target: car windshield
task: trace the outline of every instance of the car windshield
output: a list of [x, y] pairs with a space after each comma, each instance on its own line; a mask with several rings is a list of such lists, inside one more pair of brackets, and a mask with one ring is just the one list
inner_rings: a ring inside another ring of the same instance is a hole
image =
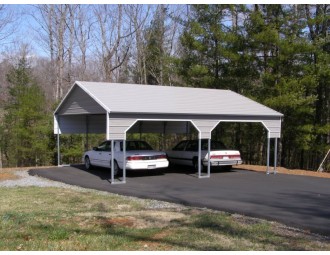
[[[127, 141], [126, 144], [126, 149], [127, 151], [138, 150], [153, 150], [153, 149], [147, 142], [141, 141]], [[123, 149], [122, 143], [121, 141], [120, 148], [121, 146], [121, 152]]]
[[[218, 141], [211, 141], [211, 150], [223, 150], [227, 149], [225, 145], [222, 142]], [[208, 150], [208, 141], [206, 140], [202, 140], [202, 150]]]

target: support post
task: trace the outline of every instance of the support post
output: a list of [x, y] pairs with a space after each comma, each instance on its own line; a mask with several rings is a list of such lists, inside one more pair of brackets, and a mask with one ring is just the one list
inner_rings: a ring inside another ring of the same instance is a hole
[[126, 140], [123, 140], [123, 183], [126, 183]]
[[201, 137], [199, 137], [198, 142], [198, 163], [197, 161], [198, 167], [198, 177], [201, 178]]
[[111, 182], [113, 185], [114, 181], [114, 140], [111, 140]]
[[[198, 178], [209, 178], [210, 176], [210, 157], [208, 160], [208, 173], [206, 175], [202, 175], [202, 169], [203, 167], [201, 150], [202, 152], [202, 140], [200, 135], [199, 134], [198, 145]], [[209, 142], [208, 147], [210, 151], [210, 139], [208, 139]], [[210, 156], [210, 153], [209, 154]]]
[[57, 138], [57, 154], [58, 168], [61, 164], [60, 157], [60, 138], [59, 129], [58, 127]]
[[268, 131], [267, 142], [267, 168], [266, 173], [269, 174], [269, 168], [270, 154], [270, 139], [269, 135], [270, 135]]
[[109, 114], [107, 111], [106, 116], [106, 140], [109, 140], [110, 139], [109, 128], [109, 123], [110, 125], [109, 120]]
[[55, 115], [55, 120], [57, 123], [57, 158], [58, 168], [61, 164], [60, 156], [60, 132], [58, 114], [56, 117]]
[[277, 173], [276, 169], [277, 165], [277, 144], [278, 140], [279, 139], [275, 138], [274, 153], [274, 172], [272, 173], [276, 174]]
[[208, 142], [208, 160], [207, 175], [209, 178], [210, 174], [210, 167], [211, 167], [210, 163], [210, 159], [211, 155], [210, 157], [211, 147], [211, 140], [209, 137]]

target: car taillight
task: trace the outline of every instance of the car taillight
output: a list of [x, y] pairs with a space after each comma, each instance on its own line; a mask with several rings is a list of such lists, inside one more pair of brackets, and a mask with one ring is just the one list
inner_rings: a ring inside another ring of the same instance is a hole
[[143, 160], [150, 160], [161, 159], [165, 159], [167, 158], [166, 155], [161, 155], [145, 156], [141, 156], [135, 155], [133, 156], [129, 156], [127, 157], [127, 161]]
[[224, 159], [224, 157], [231, 159], [240, 159], [240, 155], [211, 155], [210, 159]]
[[139, 160], [143, 160], [143, 156], [128, 156], [127, 159], [129, 161]]
[[210, 159], [223, 159], [223, 156], [221, 155], [211, 155]]

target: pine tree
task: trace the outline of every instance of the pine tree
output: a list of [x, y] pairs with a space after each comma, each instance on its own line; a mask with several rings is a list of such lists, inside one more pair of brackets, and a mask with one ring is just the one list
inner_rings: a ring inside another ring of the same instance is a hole
[[288, 167], [305, 168], [304, 161], [305, 152], [312, 150], [312, 146], [314, 137], [313, 122], [313, 117], [315, 113], [314, 105], [316, 100], [316, 82], [315, 78], [309, 71], [310, 66], [311, 46], [304, 36], [303, 32], [305, 25], [298, 22], [299, 18], [296, 17], [296, 10], [293, 6], [273, 5], [256, 6], [249, 19], [249, 23], [247, 31], [249, 36], [249, 44], [251, 52], [255, 52], [255, 57], [254, 66], [260, 71], [260, 83], [263, 85], [257, 90], [258, 94], [256, 96], [259, 101], [279, 111], [285, 115], [282, 130], [282, 136], [281, 143], [282, 147], [281, 156], [281, 164]]
[[4, 118], [3, 129], [3, 143], [2, 141], [3, 150], [9, 166], [28, 166], [45, 164], [49, 162], [50, 153], [48, 149], [48, 135], [50, 128], [50, 120], [46, 112], [46, 104], [45, 97], [41, 89], [33, 78], [29, 67], [25, 58], [22, 58], [17, 66], [13, 68], [7, 75], [7, 79], [10, 84], [9, 91], [10, 96], [5, 106], [6, 113]]
[[221, 5], [192, 5], [190, 14], [183, 33], [181, 37], [181, 44], [183, 48], [183, 55], [178, 64], [179, 72], [188, 86], [203, 87], [222, 88], [219, 80], [222, 73], [222, 69], [221, 67], [225, 53], [224, 44], [224, 30], [223, 21], [225, 6]]

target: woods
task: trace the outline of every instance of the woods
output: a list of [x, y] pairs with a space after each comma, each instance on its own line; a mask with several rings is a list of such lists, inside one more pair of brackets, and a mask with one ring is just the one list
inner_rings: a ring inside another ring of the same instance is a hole
[[[282, 137], [279, 146], [279, 165], [289, 168], [296, 168], [316, 170], [330, 146], [330, 4], [285, 5], [121, 5], [57, 5], [24, 5], [16, 6], [0, 5], [0, 162], [0, 166], [28, 166], [52, 164], [56, 153], [52, 124], [54, 107], [61, 100], [75, 80], [146, 84], [165, 86], [182, 86], [232, 90], [268, 106], [284, 114]], [[264, 164], [266, 133], [261, 124], [220, 124], [213, 133], [214, 139], [221, 138], [230, 147], [241, 150], [245, 163]], [[63, 154], [70, 161], [77, 161], [85, 148], [84, 136], [63, 137]], [[151, 136], [151, 140], [157, 141], [157, 137]], [[97, 136], [90, 139], [98, 140]]]

